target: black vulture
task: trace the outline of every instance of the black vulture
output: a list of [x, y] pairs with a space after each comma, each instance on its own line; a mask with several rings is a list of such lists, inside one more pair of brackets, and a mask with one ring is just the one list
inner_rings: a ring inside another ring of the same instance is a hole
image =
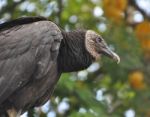
[[78, 71], [87, 68], [94, 61], [99, 58], [103, 54], [109, 57], [118, 62], [120, 61], [119, 56], [110, 50], [104, 40], [100, 35], [95, 32], [91, 30], [78, 30], [67, 32], [61, 29], [54, 23], [42, 17], [23, 17], [25, 18], [20, 18], [10, 21], [4, 23], [0, 25], [0, 117], [6, 117], [10, 115], [15, 117], [17, 113], [22, 113], [31, 108], [37, 107], [43, 105], [47, 101], [48, 101], [61, 74], [65, 72], [69, 72]]

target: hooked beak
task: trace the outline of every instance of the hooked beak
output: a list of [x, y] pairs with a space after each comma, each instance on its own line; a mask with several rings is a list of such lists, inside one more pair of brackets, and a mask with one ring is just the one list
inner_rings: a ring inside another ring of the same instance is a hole
[[107, 47], [106, 47], [102, 49], [101, 50], [102, 54], [103, 54], [109, 57], [110, 58], [111, 58], [117, 62], [117, 64], [120, 63], [120, 57], [115, 53]]

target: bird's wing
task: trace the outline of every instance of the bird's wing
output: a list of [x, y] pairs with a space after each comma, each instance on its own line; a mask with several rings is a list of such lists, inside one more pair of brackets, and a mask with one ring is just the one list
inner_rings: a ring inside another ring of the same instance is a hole
[[38, 79], [44, 77], [47, 73], [50, 68], [52, 63], [56, 61], [58, 53], [59, 47], [62, 37], [61, 33], [58, 27], [53, 23], [49, 21], [39, 21], [37, 22], [33, 22], [28, 24], [24, 24], [11, 27], [11, 28], [0, 31], [0, 104], [5, 100], [14, 92], [21, 87], [22, 87], [28, 82], [34, 78]]

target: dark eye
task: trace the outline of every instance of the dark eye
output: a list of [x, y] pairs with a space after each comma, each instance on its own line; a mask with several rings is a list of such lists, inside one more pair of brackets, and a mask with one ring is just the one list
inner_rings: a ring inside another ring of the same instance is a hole
[[98, 43], [103, 41], [102, 40], [100, 37], [97, 37], [96, 39], [96, 43], [97, 41]]

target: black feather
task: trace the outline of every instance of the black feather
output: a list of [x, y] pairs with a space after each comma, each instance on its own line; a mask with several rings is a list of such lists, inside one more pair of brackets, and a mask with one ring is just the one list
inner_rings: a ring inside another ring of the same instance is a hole
[[30, 23], [38, 21], [43, 21], [47, 20], [47, 21], [49, 20], [44, 17], [39, 16], [37, 17], [23, 17], [16, 19], [8, 21], [4, 23], [0, 24], [0, 31], [3, 30], [16, 26]]
[[63, 72], [69, 72], [78, 71], [86, 68], [92, 63], [94, 59], [87, 51], [85, 47], [85, 35], [86, 31], [84, 30], [79, 30], [75, 31], [67, 32], [62, 32], [64, 38], [63, 39], [61, 43], [60, 50], [59, 48], [58, 63], [59, 67], [58, 68]]

